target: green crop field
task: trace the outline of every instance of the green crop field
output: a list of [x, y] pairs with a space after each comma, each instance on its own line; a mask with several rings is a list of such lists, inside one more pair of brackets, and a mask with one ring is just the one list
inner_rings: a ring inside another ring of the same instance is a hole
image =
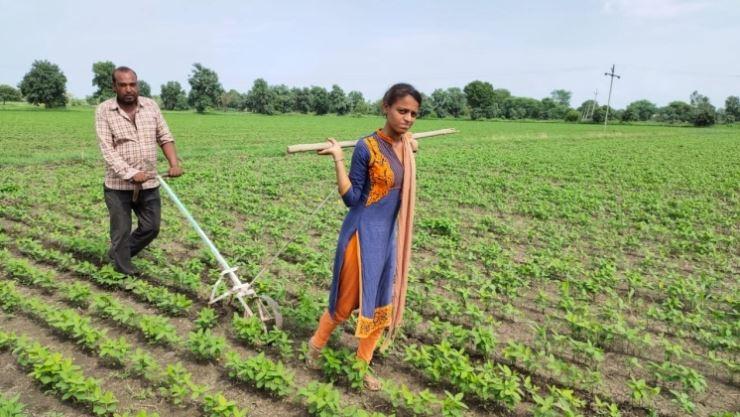
[[169, 183], [243, 279], [255, 276], [286, 241], [295, 239], [257, 282], [259, 291], [279, 301], [285, 326], [263, 334], [257, 322], [235, 316], [233, 306], [217, 304], [208, 309], [209, 288], [221, 271], [194, 231], [163, 193], [162, 233], [135, 263], [142, 276], [130, 279], [115, 273], [103, 259], [108, 247], [108, 215], [102, 196], [103, 163], [96, 144], [92, 108], [48, 111], [10, 105], [0, 109], [0, 386], [21, 393], [17, 399], [0, 398], [0, 409], [26, 403], [30, 415], [227, 416], [377, 416], [512, 416], [737, 416], [739, 408], [740, 266], [740, 129], [737, 125], [706, 128], [571, 124], [418, 120], [414, 132], [453, 127], [458, 134], [421, 140], [417, 157], [418, 195], [408, 299], [403, 334], [386, 353], [377, 355], [373, 366], [385, 388], [373, 394], [358, 389], [358, 371], [353, 365], [352, 322], [324, 351], [321, 371], [309, 371], [302, 362], [305, 345], [327, 300], [333, 254], [345, 208], [337, 197], [311, 218], [312, 211], [336, 186], [330, 158], [309, 154], [285, 155], [286, 145], [359, 137], [383, 125], [381, 117], [165, 113], [187, 173]]

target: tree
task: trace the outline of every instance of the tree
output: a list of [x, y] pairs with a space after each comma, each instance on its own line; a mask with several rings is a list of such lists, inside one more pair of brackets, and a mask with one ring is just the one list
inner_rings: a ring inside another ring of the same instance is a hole
[[715, 107], [708, 103], [701, 103], [692, 109], [691, 117], [691, 121], [694, 126], [700, 127], [704, 127], [714, 125], [716, 121], [717, 115]]
[[338, 115], [343, 115], [348, 113], [350, 109], [349, 104], [345, 95], [344, 91], [336, 84], [332, 86], [332, 89], [329, 93], [330, 108], [329, 111]]
[[539, 118], [542, 119], [555, 120], [559, 120], [563, 119], [570, 109], [567, 105], [563, 105], [561, 102], [548, 97], [541, 100], [540, 105]]
[[453, 87], [446, 90], [440, 89], [434, 90], [430, 99], [433, 110], [437, 116], [442, 118], [449, 115], [456, 118], [461, 116], [464, 112], [467, 103], [465, 93], [459, 88]]
[[[465, 93], [458, 87], [452, 87], [447, 89], [447, 96], [448, 100], [446, 104], [446, 109], [449, 114], [454, 117], [457, 118], [463, 115], [467, 104], [466, 97]], [[495, 90], [494, 91], [494, 99], [495, 97]], [[491, 116], [495, 118], [495, 115]]]
[[11, 86], [3, 84], [0, 84], [0, 99], [3, 105], [8, 101], [21, 101], [22, 99], [21, 93], [15, 88]]
[[734, 121], [740, 120], [740, 98], [737, 96], [729, 96], [725, 101], [725, 112], [727, 120], [731, 116]]
[[708, 97], [703, 95], [699, 93], [695, 89], [690, 96], [690, 105], [693, 107], [703, 104], [709, 103], [709, 101]]
[[723, 108], [719, 108], [721, 109], [717, 109], [716, 116], [716, 123], [729, 124], [730, 124], [734, 123], [736, 119], [733, 115], [729, 114], [727, 114], [726, 110]]
[[164, 110], [182, 110], [187, 109], [187, 97], [179, 82], [175, 81], [170, 81], [160, 87], [160, 97], [163, 103]]
[[19, 86], [21, 93], [26, 99], [30, 103], [35, 105], [44, 104], [46, 108], [60, 107], [64, 107], [67, 101], [66, 92], [66, 77], [57, 65], [45, 60], [37, 60], [33, 62], [31, 70], [25, 75]]
[[364, 114], [368, 112], [368, 106], [366, 102], [362, 93], [358, 91], [350, 91], [347, 96], [347, 100], [349, 105], [349, 112], [355, 115], [360, 115]]
[[149, 84], [145, 81], [143, 80], [139, 80], [138, 83], [139, 92], [139, 96], [148, 97], [146, 98], [151, 98], [151, 88]]
[[713, 125], [716, 121], [716, 109], [710, 102], [708, 97], [702, 95], [695, 90], [690, 96], [690, 107], [691, 105], [690, 119], [691, 123], [695, 126], [701, 127]]
[[570, 91], [565, 90], [561, 89], [551, 91], [551, 99], [558, 104], [566, 107], [570, 107], [570, 101], [572, 94]]
[[294, 100], [292, 108], [295, 111], [305, 114], [311, 111], [311, 95], [310, 91], [307, 87], [301, 88], [295, 87], [291, 89], [291, 94]]
[[371, 103], [369, 111], [370, 114], [374, 114], [380, 116], [384, 116], [383, 103], [383, 102], [382, 98]]
[[310, 106], [311, 110], [315, 112], [316, 115], [323, 115], [328, 113], [330, 109], [331, 104], [330, 100], [329, 95], [325, 88], [317, 86], [313, 86], [310, 90]]
[[653, 115], [657, 114], [657, 106], [651, 102], [647, 100], [639, 100], [629, 104], [626, 108], [624, 114], [623, 121], [646, 121], [651, 119]]
[[253, 112], [263, 114], [275, 114], [275, 109], [274, 104], [275, 98], [274, 93], [270, 88], [267, 82], [261, 78], [257, 78], [254, 82], [251, 90], [247, 94], [246, 104], [248, 109]]
[[245, 99], [241, 93], [234, 89], [230, 89], [229, 91], [222, 93], [219, 102], [221, 106], [224, 110], [230, 109], [235, 110], [242, 110], [244, 107], [244, 103]]
[[565, 114], [564, 121], [569, 122], [577, 122], [579, 121], [581, 117], [581, 113], [577, 110], [573, 109], [571, 109]]
[[494, 89], [494, 101], [492, 113], [492, 117], [502, 117], [503, 113], [504, 103], [511, 97], [511, 93], [505, 89]]
[[495, 101], [494, 91], [493, 87], [490, 83], [477, 80], [472, 82], [471, 82], [464, 87], [464, 91], [468, 105], [470, 106], [472, 119], [484, 118], [489, 118], [494, 117], [495, 113], [494, 105]]
[[[593, 115], [592, 120], [596, 123], [604, 123], [607, 111], [607, 105], [603, 105], [601, 106], [597, 106], [593, 111]], [[609, 111], [610, 121], [615, 113], [613, 108], [609, 107]], [[616, 119], [616, 117], [613, 118]]]
[[188, 98], [188, 103], [195, 108], [198, 113], [204, 113], [207, 107], [213, 107], [217, 105], [219, 99], [223, 89], [218, 79], [216, 72], [203, 66], [199, 63], [195, 63], [193, 71], [188, 81], [191, 85], [191, 89]]
[[659, 109], [657, 113], [657, 119], [662, 122], [673, 123], [681, 123], [690, 121], [692, 108], [689, 104], [681, 101], [673, 101], [666, 106]]
[[430, 97], [423, 93], [421, 93], [422, 101], [420, 106], [419, 111], [418, 117], [421, 118], [427, 117], [428, 115], [432, 114], [433, 110], [434, 110], [431, 102]]
[[92, 96], [95, 102], [101, 102], [116, 95], [113, 89], [112, 75], [115, 68], [114, 62], [109, 61], [94, 62], [92, 68], [93, 74], [92, 85], [97, 87], [97, 89]]
[[442, 118], [446, 117], [448, 115], [447, 108], [447, 103], [449, 99], [448, 95], [446, 90], [440, 88], [434, 90], [431, 95], [430, 99], [433, 110], [437, 117]]
[[520, 97], [512, 97], [514, 96], [507, 98], [503, 105], [503, 115], [508, 119], [536, 119], [540, 117], [541, 111], [541, 101], [532, 98]]
[[449, 99], [446, 90], [440, 88], [434, 90], [431, 95], [430, 99], [433, 110], [437, 117], [442, 118], [446, 117], [448, 115], [447, 108], [447, 103]]
[[274, 103], [273, 104], [276, 111], [280, 113], [288, 113], [293, 111], [293, 106], [295, 102], [295, 99], [292, 92], [286, 85], [281, 84], [279, 85], [270, 87], [274, 100], [273, 98]]

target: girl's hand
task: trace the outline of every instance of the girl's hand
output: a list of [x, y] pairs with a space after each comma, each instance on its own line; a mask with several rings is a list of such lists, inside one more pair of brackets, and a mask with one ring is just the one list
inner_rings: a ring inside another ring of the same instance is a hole
[[325, 148], [316, 152], [319, 154], [322, 155], [333, 155], [335, 160], [343, 158], [343, 152], [341, 147], [334, 138], [328, 138], [329, 145]]

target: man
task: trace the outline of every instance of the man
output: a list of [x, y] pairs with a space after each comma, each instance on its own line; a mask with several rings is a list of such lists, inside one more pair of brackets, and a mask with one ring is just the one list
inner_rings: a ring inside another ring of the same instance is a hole
[[[159, 235], [161, 203], [156, 175], [157, 146], [161, 147], [170, 167], [167, 175], [174, 177], [182, 175], [183, 171], [179, 164], [173, 138], [157, 104], [149, 98], [139, 97], [137, 74], [129, 67], [117, 67], [112, 74], [113, 86], [116, 96], [100, 104], [96, 111], [96, 132], [106, 168], [104, 187], [104, 197], [110, 216], [110, 231], [111, 247], [107, 255], [117, 271], [129, 275], [136, 273], [130, 260]], [[131, 233], [132, 223], [131, 215], [132, 209], [139, 221], [136, 230]]]

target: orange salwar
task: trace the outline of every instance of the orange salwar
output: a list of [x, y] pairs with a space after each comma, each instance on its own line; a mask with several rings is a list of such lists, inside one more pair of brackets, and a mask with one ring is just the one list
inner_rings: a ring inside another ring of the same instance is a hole
[[[347, 245], [341, 269], [335, 316], [331, 317], [327, 309], [320, 318], [317, 330], [309, 342], [314, 347], [320, 349], [325, 346], [335, 328], [350, 317], [352, 312], [359, 307], [360, 293], [360, 278], [361, 263], [358, 236], [356, 232]], [[357, 357], [369, 364], [372, 359], [373, 353], [384, 328], [378, 328], [364, 338], [360, 338], [357, 353]]]

